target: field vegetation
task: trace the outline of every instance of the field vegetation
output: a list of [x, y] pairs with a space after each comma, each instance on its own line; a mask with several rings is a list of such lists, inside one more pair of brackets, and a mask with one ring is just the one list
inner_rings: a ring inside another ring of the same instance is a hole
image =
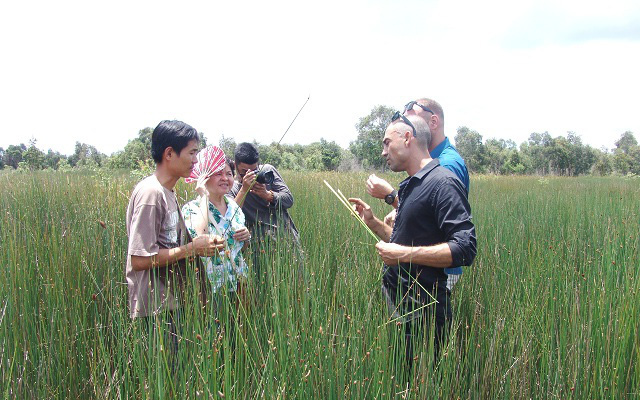
[[[395, 355], [403, 337], [395, 323], [390, 321], [380, 295], [380, 264], [371, 239], [322, 183], [323, 178], [349, 196], [358, 196], [370, 202], [380, 217], [389, 210], [380, 201], [368, 198], [363, 188], [367, 173], [283, 173], [297, 201], [290, 212], [300, 231], [305, 259], [301, 270], [289, 245], [276, 243], [262, 255], [263, 271], [249, 281], [248, 299], [238, 304], [225, 296], [217, 312], [199, 306], [193, 283], [185, 296], [180, 344], [174, 359], [162, 332], [150, 334], [140, 322], [129, 320], [124, 272], [126, 250], [125, 209], [136, 179], [128, 174], [48, 171], [0, 172], [0, 264], [4, 272], [0, 284], [0, 391], [3, 398], [328, 398], [524, 398], [631, 398], [640, 396], [640, 253], [640, 179], [601, 177], [560, 178], [472, 176], [470, 197], [478, 239], [478, 256], [455, 289], [453, 331], [437, 366], [427, 350], [420, 351], [415, 375], [405, 380]], [[181, 182], [176, 189], [182, 203], [193, 197], [192, 188]], [[394, 183], [402, 179], [398, 174], [384, 176]]]

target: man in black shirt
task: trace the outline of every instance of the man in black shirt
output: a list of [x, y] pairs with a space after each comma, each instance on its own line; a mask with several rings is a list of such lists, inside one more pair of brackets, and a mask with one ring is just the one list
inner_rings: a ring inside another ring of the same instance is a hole
[[450, 293], [447, 287], [447, 275], [443, 268], [467, 265], [471, 265], [476, 255], [476, 237], [465, 187], [455, 174], [439, 165], [439, 160], [431, 158], [428, 149], [431, 138], [429, 129], [422, 119], [395, 113], [385, 132], [382, 155], [392, 171], [407, 171], [409, 177], [400, 183], [396, 220], [393, 229], [374, 216], [369, 206], [360, 199], [349, 199], [365, 222], [382, 240], [375, 246], [384, 263], [383, 292], [393, 317], [404, 323], [407, 346], [407, 361], [411, 366], [413, 355], [412, 346], [413, 338], [424, 334], [421, 328], [435, 317], [435, 357], [451, 323], [451, 310]]

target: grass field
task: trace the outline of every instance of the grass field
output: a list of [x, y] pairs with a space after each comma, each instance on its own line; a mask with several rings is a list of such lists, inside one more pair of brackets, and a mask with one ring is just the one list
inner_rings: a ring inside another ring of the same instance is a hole
[[[365, 173], [283, 173], [297, 200], [291, 212], [299, 229], [305, 254], [305, 279], [300, 279], [289, 245], [264, 253], [264, 277], [250, 281], [253, 299], [243, 306], [224, 301], [217, 314], [198, 308], [194, 293], [188, 293], [182, 317], [183, 330], [176, 360], [171, 358], [162, 334], [149, 336], [140, 323], [129, 320], [124, 269], [127, 239], [124, 218], [129, 195], [137, 180], [125, 175], [77, 173], [4, 173], [0, 174], [0, 267], [0, 393], [3, 398], [302, 398], [636, 398], [640, 396], [640, 251], [640, 180], [619, 178], [557, 178], [472, 176], [470, 197], [478, 239], [478, 256], [454, 290], [454, 329], [439, 365], [434, 365], [428, 351], [420, 353], [415, 377], [406, 383], [393, 355], [402, 339], [397, 325], [389, 322], [380, 294], [380, 264], [371, 239], [322, 183], [323, 178], [346, 194], [370, 201], [379, 217], [388, 211], [381, 201], [368, 198], [364, 191]], [[182, 202], [191, 198], [191, 188], [181, 182], [176, 189]], [[396, 183], [400, 176], [386, 176]]]

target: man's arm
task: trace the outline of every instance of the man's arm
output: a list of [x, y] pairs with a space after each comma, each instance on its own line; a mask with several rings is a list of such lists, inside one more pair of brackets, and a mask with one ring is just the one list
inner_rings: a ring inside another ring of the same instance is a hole
[[[374, 174], [371, 174], [368, 179], [366, 183], [366, 189], [368, 194], [375, 198], [384, 200], [386, 196], [392, 193], [394, 189], [387, 181], [383, 179], [378, 177]], [[396, 210], [398, 206], [398, 197], [397, 194], [392, 205]]]
[[137, 271], [166, 266], [188, 257], [197, 255], [208, 256], [215, 254], [218, 249], [223, 249], [224, 241], [218, 239], [218, 237], [212, 238], [207, 235], [195, 238], [191, 243], [171, 249], [163, 249], [158, 246], [158, 234], [162, 228], [160, 219], [155, 218], [159, 208], [151, 201], [136, 207], [131, 218], [129, 238], [128, 253], [131, 258], [132, 269]]
[[394, 265], [400, 262], [406, 262], [440, 268], [453, 267], [471, 265], [476, 255], [476, 243], [475, 228], [471, 220], [470, 207], [466, 197], [466, 190], [459, 180], [452, 178], [447, 178], [436, 190], [434, 209], [438, 226], [445, 234], [446, 242], [429, 246], [406, 246], [390, 243], [377, 243], [376, 248], [386, 264]]
[[274, 180], [271, 186], [271, 195], [270, 199], [264, 199], [284, 209], [292, 208], [294, 201], [293, 195], [290, 190], [284, 181], [279, 173], [275, 168], [270, 167], [274, 174]]
[[256, 171], [248, 171], [241, 179], [238, 186], [235, 183], [229, 193], [231, 198], [238, 204], [238, 206], [242, 207], [246, 197], [257, 183], [255, 183], [256, 175]]
[[430, 246], [421, 246], [415, 247], [405, 246], [394, 243], [379, 242], [376, 247], [380, 256], [385, 264], [390, 265], [396, 265], [401, 262], [431, 266], [429, 267], [445, 268], [453, 266], [453, 259], [451, 249], [447, 243], [443, 243]]
[[157, 254], [149, 256], [141, 256], [131, 255], [131, 263], [132, 269], [138, 271], [167, 266], [189, 257], [200, 256], [212, 256], [219, 250], [224, 249], [224, 242], [220, 243], [216, 238], [211, 238], [207, 236], [201, 236], [196, 238], [191, 242], [185, 245], [170, 249], [159, 249]]

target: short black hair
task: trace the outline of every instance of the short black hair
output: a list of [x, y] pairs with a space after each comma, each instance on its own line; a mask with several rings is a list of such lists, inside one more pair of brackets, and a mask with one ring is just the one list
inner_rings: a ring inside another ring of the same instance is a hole
[[259, 158], [259, 153], [257, 148], [254, 144], [246, 142], [238, 144], [235, 150], [234, 155], [235, 160], [236, 164], [242, 163], [249, 164], [253, 164], [258, 162]]
[[235, 176], [235, 164], [234, 160], [230, 158], [225, 156], [226, 164], [229, 165], [230, 168], [233, 176]]
[[154, 161], [158, 164], [162, 162], [163, 154], [166, 148], [170, 147], [178, 154], [193, 140], [199, 141], [199, 136], [197, 131], [189, 125], [181, 121], [173, 120], [164, 120], [158, 124], [152, 133], [151, 144], [151, 154]]

